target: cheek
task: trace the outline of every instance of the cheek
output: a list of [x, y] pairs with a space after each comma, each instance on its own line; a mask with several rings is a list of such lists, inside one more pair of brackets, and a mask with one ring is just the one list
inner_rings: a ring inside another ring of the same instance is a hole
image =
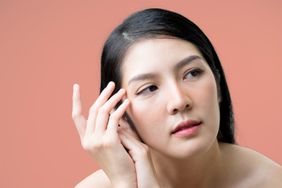
[[217, 106], [218, 105], [217, 96], [217, 90], [216, 83], [211, 80], [207, 79], [203, 85], [201, 93], [203, 94], [201, 95], [203, 99], [203, 101], [206, 101], [207, 106], [208, 104]]
[[197, 96], [199, 97], [197, 101], [199, 101], [200, 108], [202, 109], [203, 117], [206, 117], [208, 121], [212, 121], [217, 124], [219, 124], [219, 105], [218, 100], [217, 89], [215, 81], [212, 79], [207, 79], [205, 83], [204, 85], [203, 83], [202, 91]]
[[[143, 136], [141, 135], [145, 135], [153, 133], [153, 135], [155, 131], [157, 132], [154, 128], [154, 127], [158, 127], [157, 125], [159, 124], [161, 115], [160, 106], [158, 103], [158, 100], [149, 101], [149, 100], [146, 101], [132, 100], [130, 106], [128, 110], [128, 113], [136, 128], [141, 137]], [[153, 107], [158, 105], [158, 108]]]

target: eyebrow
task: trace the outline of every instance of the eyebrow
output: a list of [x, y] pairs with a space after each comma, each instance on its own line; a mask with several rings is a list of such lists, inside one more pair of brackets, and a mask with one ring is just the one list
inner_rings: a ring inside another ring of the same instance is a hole
[[193, 56], [189, 56], [183, 59], [175, 65], [174, 70], [177, 70], [187, 65], [192, 63], [193, 61], [198, 59], [202, 59], [200, 56], [196, 55], [191, 55]]
[[[199, 59], [203, 59], [200, 56], [196, 55], [192, 55], [190, 56], [189, 56], [185, 58], [180, 61], [174, 66], [174, 70], [178, 70], [184, 66], [185, 66], [192, 63], [194, 60]], [[134, 77], [130, 80], [129, 79], [128, 85], [129, 85], [133, 82], [134, 82], [138, 81], [143, 80], [153, 79], [157, 77], [157, 75], [153, 73], [144, 73], [146, 74], [141, 74]]]

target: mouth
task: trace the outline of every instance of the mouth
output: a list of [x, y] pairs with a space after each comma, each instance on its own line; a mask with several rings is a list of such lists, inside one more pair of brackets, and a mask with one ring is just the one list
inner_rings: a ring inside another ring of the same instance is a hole
[[178, 124], [171, 132], [172, 135], [180, 136], [180, 137], [184, 136], [188, 136], [196, 133], [202, 123], [201, 121], [189, 120], [185, 121], [184, 121]]

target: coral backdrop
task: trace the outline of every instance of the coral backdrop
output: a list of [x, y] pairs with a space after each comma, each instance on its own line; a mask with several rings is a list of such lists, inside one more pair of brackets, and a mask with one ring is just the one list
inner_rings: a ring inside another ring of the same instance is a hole
[[24, 188], [37, 187], [43, 188], [58, 187], [72, 187], [83, 178], [97, 169], [97, 165], [80, 146], [79, 138], [71, 118], [72, 83], [79, 83], [81, 87], [84, 114], [87, 115], [89, 107], [98, 95], [99, 81], [99, 61], [103, 44], [112, 29], [131, 13], [145, 8], [154, 7], [166, 8], [180, 13], [196, 22], [207, 34], [215, 46], [223, 65], [226, 74], [234, 104], [236, 123], [236, 136], [239, 144], [252, 148], [266, 155], [281, 164], [282, 160], [281, 140], [282, 132], [282, 98], [282, 90], [281, 86], [282, 76], [282, 10], [282, 4], [280, 0], [270, 0], [264, 1], [252, 0], [227, 1], [223, 0], [213, 1], [193, 0], [185, 1], [138, 0], [100, 1], [83, 0], [79, 1], [69, 0], [1, 0], [0, 5], [0, 76], [1, 92], [0, 96], [1, 116], [0, 146], [1, 150], [0, 161], [0, 187], [20, 187]]

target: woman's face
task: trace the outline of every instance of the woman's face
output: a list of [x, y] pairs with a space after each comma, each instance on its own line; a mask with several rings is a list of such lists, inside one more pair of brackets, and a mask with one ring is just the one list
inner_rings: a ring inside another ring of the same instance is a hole
[[[193, 44], [183, 40], [165, 38], [167, 39], [148, 39], [135, 43], [127, 52], [121, 67], [122, 79], [122, 87], [126, 89], [127, 93], [127, 97], [131, 103], [127, 111], [143, 141], [154, 150], [166, 155], [176, 157], [186, 157], [209, 148], [215, 143], [219, 127], [219, 101], [215, 79], [213, 74], [207, 63], [201, 54]], [[202, 123], [192, 128], [184, 127], [175, 133], [172, 131], [181, 123], [187, 126], [186, 121], [193, 120]]]

